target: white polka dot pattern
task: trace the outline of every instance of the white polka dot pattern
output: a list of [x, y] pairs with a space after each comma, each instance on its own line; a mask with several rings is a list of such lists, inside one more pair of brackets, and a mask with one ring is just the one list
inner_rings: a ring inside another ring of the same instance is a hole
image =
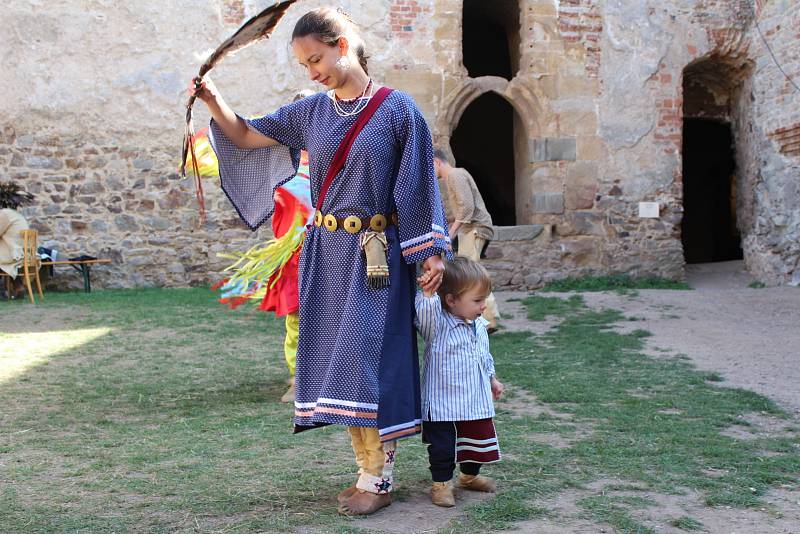
[[[329, 424], [380, 428], [383, 442], [416, 433], [420, 422], [419, 374], [413, 318], [415, 263], [435, 254], [450, 253], [445, 219], [433, 167], [431, 138], [427, 125], [412, 99], [399, 90], [390, 94], [354, 142], [342, 171], [334, 178], [320, 211], [340, 217], [398, 213], [400, 225], [388, 227], [390, 287], [378, 289], [367, 288], [364, 259], [358, 245], [358, 235], [310, 226], [300, 260], [300, 332], [296, 376], [295, 425], [300, 429]], [[309, 153], [312, 199], [315, 205], [324, 176], [340, 142], [357, 117], [341, 117], [335, 113], [330, 97], [321, 93], [285, 106], [272, 114], [250, 122], [252, 127], [296, 151], [306, 147]], [[249, 189], [223, 177], [228, 195], [241, 213], [262, 213], [268, 204], [259, 192], [256, 198], [240, 191], [260, 190], [253, 186]], [[256, 149], [243, 158], [248, 162], [289, 156]], [[260, 184], [281, 182], [280, 176], [249, 177]], [[222, 159], [232, 155], [218, 149], [223, 173]]]

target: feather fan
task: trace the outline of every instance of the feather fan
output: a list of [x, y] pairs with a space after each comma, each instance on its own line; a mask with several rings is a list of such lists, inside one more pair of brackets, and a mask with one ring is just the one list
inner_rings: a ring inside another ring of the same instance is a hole
[[[257, 15], [248, 20], [235, 34], [221, 44], [208, 58], [200, 68], [198, 77], [201, 79], [226, 56], [270, 36], [290, 5], [297, 0], [280, 0]], [[191, 96], [187, 104], [185, 129], [180, 173], [185, 179], [187, 161], [190, 154], [193, 173], [195, 177], [196, 193], [199, 205], [201, 221], [205, 220], [205, 211], [200, 172], [194, 152], [194, 131], [192, 121], [192, 107], [197, 97]]]

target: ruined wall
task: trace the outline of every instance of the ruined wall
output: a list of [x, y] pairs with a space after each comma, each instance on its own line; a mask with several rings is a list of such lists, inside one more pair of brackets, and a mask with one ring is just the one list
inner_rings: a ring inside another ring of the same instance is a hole
[[[739, 211], [747, 216], [741, 221], [744, 238], [745, 262], [749, 271], [762, 281], [771, 284], [789, 283], [800, 285], [800, 89], [794, 85], [800, 84], [800, 2], [784, 1], [758, 1], [758, 27], [752, 26], [749, 33], [749, 53], [756, 65], [751, 78], [747, 81], [739, 108], [742, 116], [740, 150], [744, 157], [743, 165], [746, 170], [746, 177], [742, 186], [747, 195], [740, 199]], [[793, 85], [776, 64], [775, 60], [793, 81]], [[767, 43], [774, 54], [774, 60], [767, 47]]]
[[[754, 16], [789, 74], [800, 79], [800, 10], [796, 1], [674, 0], [670, 1], [520, 0], [519, 64], [519, 71], [512, 81], [491, 77], [469, 79], [461, 61], [461, 0], [354, 0], [339, 2], [362, 24], [371, 57], [370, 72], [377, 80], [411, 93], [420, 105], [438, 143], [446, 145], [464, 110], [482, 93], [494, 90], [514, 107], [518, 227], [501, 228], [489, 249], [490, 266], [499, 287], [534, 287], [552, 278], [614, 272], [682, 278], [684, 265], [680, 237], [682, 211], [681, 156], [684, 69], [704, 60], [721, 58], [735, 66], [727, 104], [736, 139], [739, 216], [748, 267], [765, 282], [778, 283], [797, 279], [800, 218], [797, 183], [800, 110], [794, 90], [775, 66], [753, 25]], [[122, 7], [103, 1], [55, 0], [46, 4], [29, 0], [5, 6], [0, 34], [2, 76], [0, 82], [0, 179], [20, 180], [38, 199], [25, 213], [47, 243], [63, 250], [113, 257], [115, 265], [97, 270], [97, 286], [180, 285], [213, 282], [226, 264], [215, 253], [248, 247], [268, 236], [266, 229], [254, 234], [243, 227], [212, 179], [206, 182], [209, 221], [199, 228], [193, 187], [176, 176], [186, 84], [200, 63], [194, 54], [212, 48], [271, 0], [144, 1]], [[294, 22], [305, 10], [327, 3], [314, 0], [294, 6], [272, 40], [241, 52], [214, 71], [214, 79], [233, 108], [245, 115], [263, 114], [289, 100], [296, 89], [311, 87], [286, 44]], [[640, 201], [659, 202], [659, 219], [638, 218]], [[200, 105], [196, 125], [208, 121]]]

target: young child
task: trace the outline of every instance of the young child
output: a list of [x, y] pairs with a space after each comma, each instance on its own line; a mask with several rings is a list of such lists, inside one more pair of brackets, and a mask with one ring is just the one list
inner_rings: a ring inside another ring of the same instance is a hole
[[[496, 490], [495, 481], [479, 474], [481, 464], [499, 462], [500, 454], [492, 418], [495, 414], [493, 402], [501, 397], [504, 387], [496, 378], [493, 360], [490, 354], [486, 320], [481, 315], [486, 306], [486, 300], [491, 291], [491, 280], [486, 270], [479, 264], [465, 257], [458, 257], [446, 264], [438, 294], [418, 293], [416, 299], [416, 326], [426, 342], [422, 387], [423, 442], [427, 443], [432, 480], [431, 500], [437, 506], [452, 507], [455, 503], [451, 480], [457, 462], [460, 467], [459, 487], [469, 490], [491, 492]], [[421, 276], [419, 283], [426, 282]]]

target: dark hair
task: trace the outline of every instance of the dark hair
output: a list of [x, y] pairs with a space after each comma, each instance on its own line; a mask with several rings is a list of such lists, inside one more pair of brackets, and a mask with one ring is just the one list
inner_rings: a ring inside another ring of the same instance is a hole
[[0, 209], [7, 208], [13, 209], [15, 210], [22, 205], [29, 204], [35, 198], [32, 194], [25, 192], [19, 184], [10, 181], [8, 182], [0, 182]]
[[444, 150], [440, 148], [436, 148], [433, 153], [434, 157], [435, 158], [448, 164], [452, 164], [451, 163], [449, 156], [444, 152]]
[[356, 53], [360, 66], [368, 75], [367, 58], [364, 42], [358, 34], [356, 23], [341, 9], [335, 10], [329, 7], [322, 7], [306, 13], [297, 21], [292, 34], [291, 40], [312, 35], [319, 41], [329, 46], [337, 45], [341, 37], [346, 37]]
[[476, 262], [466, 257], [459, 256], [450, 261], [446, 262], [442, 282], [438, 290], [443, 306], [447, 309], [445, 296], [450, 294], [457, 298], [477, 285], [488, 295], [492, 289], [491, 277], [483, 266]]

